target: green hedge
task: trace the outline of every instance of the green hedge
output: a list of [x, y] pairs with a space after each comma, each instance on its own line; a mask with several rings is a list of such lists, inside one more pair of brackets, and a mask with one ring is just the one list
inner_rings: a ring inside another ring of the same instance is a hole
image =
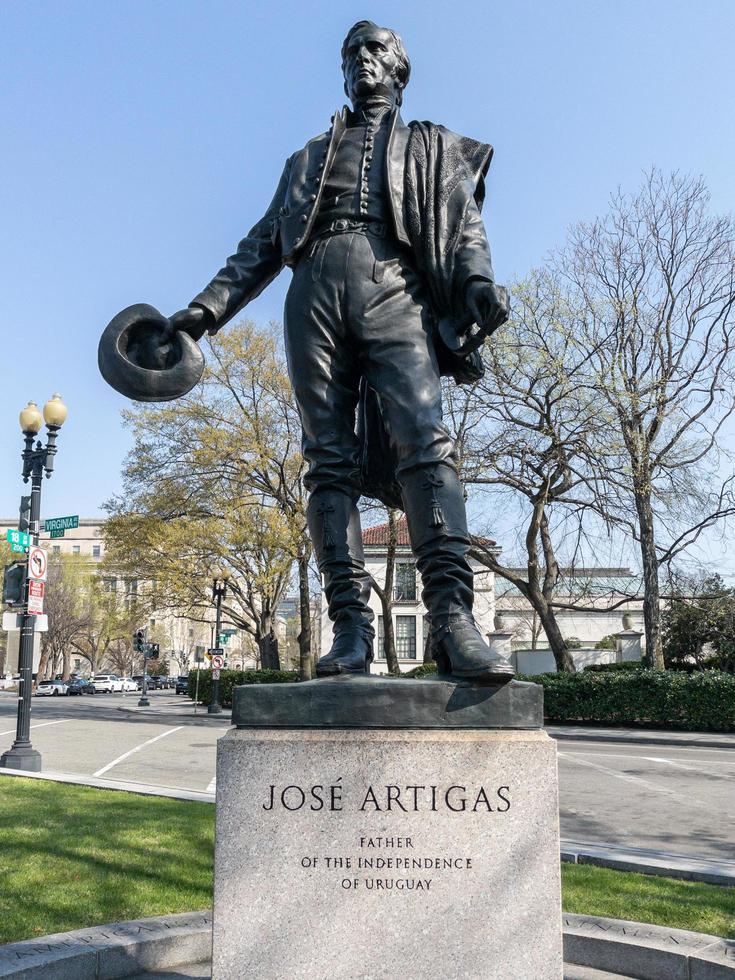
[[[255, 670], [224, 670], [220, 670], [219, 696], [220, 704], [224, 707], [232, 707], [232, 691], [234, 686], [248, 684], [281, 683], [298, 681], [299, 676], [297, 671], [281, 671], [269, 669]], [[198, 700], [204, 704], [209, 704], [211, 700], [211, 692], [212, 682], [210, 669], [200, 669], [199, 675]], [[188, 684], [188, 695], [193, 699], [197, 690], [197, 669], [189, 671]]]
[[[614, 725], [639, 725], [686, 730], [735, 731], [735, 678], [732, 674], [710, 671], [690, 675], [679, 671], [652, 671], [635, 666], [630, 668], [614, 670], [586, 670], [577, 674], [551, 673], [532, 677], [519, 675], [518, 679], [542, 684], [544, 691], [545, 716], [548, 722], [596, 723]], [[233, 685], [293, 682], [299, 679], [296, 671], [257, 670], [247, 671], [222, 670], [220, 680], [220, 703], [226, 707], [231, 706]], [[199, 700], [207, 705], [211, 698], [211, 671], [200, 670]], [[424, 678], [435, 675], [436, 664], [420, 664], [402, 677]], [[196, 670], [189, 673], [189, 692], [193, 698], [196, 687]]]
[[642, 725], [687, 730], [735, 731], [735, 675], [711, 671], [692, 675], [673, 671], [629, 670], [613, 672], [597, 672], [587, 671], [574, 675], [558, 673], [529, 678], [544, 687], [545, 716], [549, 722], [592, 722], [619, 725]]

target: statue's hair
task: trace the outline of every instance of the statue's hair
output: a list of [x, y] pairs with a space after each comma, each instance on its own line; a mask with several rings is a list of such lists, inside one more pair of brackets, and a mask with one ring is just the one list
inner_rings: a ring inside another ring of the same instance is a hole
[[390, 34], [397, 59], [395, 74], [398, 90], [398, 105], [402, 103], [402, 94], [409, 81], [411, 70], [411, 64], [402, 40], [397, 33], [387, 28], [378, 28], [377, 24], [369, 20], [361, 20], [354, 24], [347, 33], [341, 49], [342, 65], [343, 73], [348, 45], [353, 34], [359, 30], [369, 27], [386, 30]]

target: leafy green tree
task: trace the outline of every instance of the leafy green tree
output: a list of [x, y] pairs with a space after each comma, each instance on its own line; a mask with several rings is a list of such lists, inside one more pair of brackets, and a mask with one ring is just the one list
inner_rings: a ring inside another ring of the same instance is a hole
[[244, 322], [209, 340], [208, 365], [201, 383], [190, 395], [171, 405], [138, 407], [125, 413], [125, 420], [134, 433], [134, 444], [123, 471], [124, 492], [106, 505], [110, 516], [106, 526], [107, 559], [111, 568], [149, 583], [141, 592], [150, 609], [184, 612], [192, 619], [211, 620], [211, 572], [221, 567], [230, 570], [228, 597], [223, 604], [223, 620], [243, 630], [255, 640], [263, 667], [279, 668], [279, 658], [275, 622], [277, 609], [291, 582], [293, 566], [297, 566], [302, 609], [299, 639], [302, 677], [311, 677], [310, 621], [308, 577], [311, 552], [306, 525], [300, 433], [286, 370], [273, 333]]
[[735, 672], [735, 589], [728, 588], [718, 573], [697, 578], [686, 577], [673, 581], [672, 594], [662, 616], [663, 646], [666, 666], [676, 667], [691, 666], [701, 669], [713, 667]]

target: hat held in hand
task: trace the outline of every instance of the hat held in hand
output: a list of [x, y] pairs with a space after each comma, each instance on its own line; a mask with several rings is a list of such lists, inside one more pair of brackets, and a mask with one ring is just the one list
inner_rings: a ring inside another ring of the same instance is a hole
[[112, 319], [102, 334], [98, 350], [98, 363], [101, 374], [114, 389], [132, 399], [144, 402], [169, 401], [185, 395], [200, 381], [204, 368], [204, 357], [198, 345], [187, 332], [174, 330], [169, 319], [149, 304], [135, 304], [124, 309]]

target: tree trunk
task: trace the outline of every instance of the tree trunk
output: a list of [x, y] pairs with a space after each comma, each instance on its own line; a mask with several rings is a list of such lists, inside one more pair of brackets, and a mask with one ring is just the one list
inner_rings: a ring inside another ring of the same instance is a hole
[[304, 552], [298, 556], [298, 570], [300, 613], [300, 630], [298, 636], [300, 663], [300, 677], [302, 681], [312, 680], [311, 627], [311, 615], [309, 581], [308, 577], [309, 563], [308, 553]]
[[70, 664], [71, 658], [71, 654], [67, 646], [65, 645], [63, 653], [62, 665], [62, 678], [64, 682], [69, 682], [71, 670]]
[[553, 611], [547, 606], [545, 610], [540, 608], [536, 610], [550, 645], [558, 672], [576, 673], [576, 668], [573, 659], [562, 634]]
[[643, 607], [646, 644], [645, 662], [651, 668], [663, 670], [665, 666], [664, 662], [662, 640], [659, 579], [654, 527], [650, 496], [642, 488], [636, 487], [635, 494], [640, 533], [640, 544], [644, 590]]
[[395, 563], [397, 543], [397, 524], [396, 511], [388, 508], [388, 545], [387, 549], [385, 582], [383, 590], [379, 594], [383, 614], [384, 632], [384, 652], [388, 670], [391, 675], [399, 675], [400, 671], [395, 644], [395, 635], [392, 615], [395, 572]]
[[279, 652], [278, 639], [274, 631], [269, 616], [262, 624], [263, 629], [262, 633], [257, 637], [257, 642], [260, 654], [261, 668], [266, 669], [281, 670]]

